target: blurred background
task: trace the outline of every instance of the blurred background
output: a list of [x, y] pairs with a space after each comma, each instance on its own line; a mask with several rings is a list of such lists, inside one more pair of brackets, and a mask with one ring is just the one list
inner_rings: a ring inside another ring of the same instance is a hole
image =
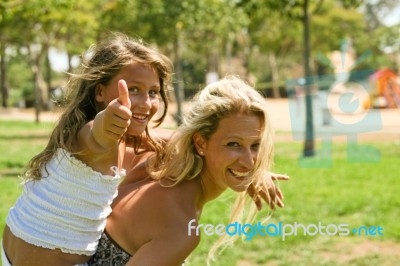
[[[286, 80], [317, 75], [331, 74], [343, 70], [348, 72], [363, 69], [378, 70], [387, 69], [397, 76], [400, 66], [400, 42], [399, 38], [400, 4], [394, 0], [343, 0], [339, 1], [329, 0], [266, 1], [248, 0], [226, 1], [222, 0], [182, 1], [97, 0], [89, 1], [58, 0], [50, 1], [31, 0], [27, 1], [2, 1], [0, 3], [0, 82], [2, 107], [36, 107], [45, 110], [53, 108], [51, 99], [61, 95], [66, 72], [72, 72], [79, 62], [79, 56], [94, 42], [103, 38], [111, 32], [120, 32], [139, 38], [161, 50], [173, 60], [175, 67], [175, 80], [174, 87], [179, 100], [189, 96], [207, 81], [229, 74], [237, 74], [253, 83], [269, 97], [278, 98], [287, 96]], [[380, 105], [395, 106], [399, 104], [381, 100]], [[345, 42], [348, 48], [341, 52], [341, 45]], [[344, 54], [346, 61], [340, 60]], [[379, 94], [376, 90], [371, 94]]]
[[[219, 256], [214, 265], [397, 265], [400, 258], [400, 225], [397, 221], [400, 216], [400, 77], [400, 2], [396, 0], [285, 0], [278, 1], [258, 0], [96, 0], [87, 1], [69, 0], [0, 0], [0, 192], [0, 225], [3, 229], [5, 216], [19, 194], [19, 178], [28, 160], [44, 147], [55, 121], [62, 110], [55, 102], [63, 96], [67, 74], [78, 66], [82, 53], [93, 43], [104, 38], [112, 32], [121, 32], [150, 44], [171, 58], [174, 64], [173, 89], [170, 93], [171, 107], [163, 128], [175, 128], [188, 105], [187, 100], [204, 85], [228, 74], [238, 75], [256, 87], [265, 97], [276, 132], [276, 156], [274, 171], [286, 173], [292, 177], [290, 181], [279, 183], [285, 195], [285, 208], [275, 211], [271, 217], [271, 222], [300, 223], [345, 223], [355, 226], [383, 226], [384, 236], [361, 235], [344, 237], [298, 236], [285, 240], [269, 237], [256, 237], [250, 241], [238, 242]], [[204, 214], [204, 222], [217, 224], [227, 222], [221, 214], [229, 210], [228, 203], [232, 195], [229, 191], [221, 200], [211, 204]], [[204, 265], [206, 254], [215, 237], [203, 237], [202, 242], [189, 261], [187, 265]], [[259, 219], [269, 214], [264, 210]]]

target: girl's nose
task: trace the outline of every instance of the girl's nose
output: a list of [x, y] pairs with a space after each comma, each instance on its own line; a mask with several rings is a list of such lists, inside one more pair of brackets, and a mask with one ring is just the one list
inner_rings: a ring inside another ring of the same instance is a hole
[[140, 109], [144, 110], [148, 111], [147, 110], [151, 109], [152, 103], [150, 96], [146, 93], [147, 94], [143, 94], [138, 98], [140, 98], [138, 104], [138, 105], [140, 108]]

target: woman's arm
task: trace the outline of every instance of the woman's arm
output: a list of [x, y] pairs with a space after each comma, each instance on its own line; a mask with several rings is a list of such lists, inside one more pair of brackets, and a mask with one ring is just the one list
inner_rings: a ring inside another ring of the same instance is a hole
[[[126, 265], [129, 266], [139, 266], [143, 265], [150, 266], [175, 266], [182, 265], [184, 261], [197, 246], [200, 240], [200, 237], [194, 235], [190, 236], [181, 233], [183, 231], [177, 232], [166, 230], [167, 232], [161, 236], [155, 238], [141, 247], [137, 251]], [[184, 230], [186, 234], [188, 230]]]

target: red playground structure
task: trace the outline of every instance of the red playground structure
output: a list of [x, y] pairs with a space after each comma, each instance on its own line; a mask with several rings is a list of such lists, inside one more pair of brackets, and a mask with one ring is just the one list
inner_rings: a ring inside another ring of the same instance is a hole
[[396, 73], [389, 69], [384, 69], [376, 72], [370, 76], [370, 81], [371, 87], [370, 98], [364, 107], [369, 108], [400, 108], [400, 89], [399, 78]]

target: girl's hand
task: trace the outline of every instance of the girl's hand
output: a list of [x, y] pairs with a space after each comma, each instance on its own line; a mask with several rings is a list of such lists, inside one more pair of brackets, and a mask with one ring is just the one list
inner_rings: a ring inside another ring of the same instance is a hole
[[118, 85], [118, 90], [119, 94], [118, 98], [110, 102], [103, 112], [103, 131], [105, 136], [115, 141], [119, 140], [126, 133], [127, 129], [130, 124], [130, 120], [132, 116], [131, 107], [131, 102], [129, 98], [129, 93], [126, 82], [123, 80], [119, 80]]

